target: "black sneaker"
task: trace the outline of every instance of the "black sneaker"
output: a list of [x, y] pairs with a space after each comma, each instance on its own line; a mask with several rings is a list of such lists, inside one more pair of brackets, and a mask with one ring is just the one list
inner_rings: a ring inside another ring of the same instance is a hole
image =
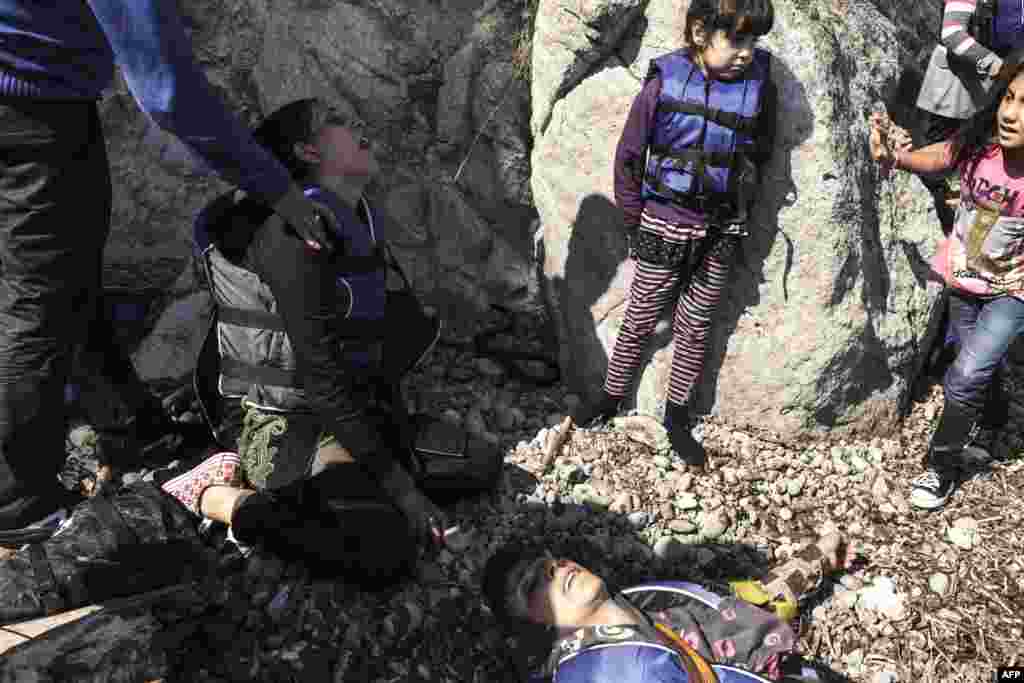
[[919, 476], [911, 482], [911, 490], [909, 498], [911, 505], [920, 509], [933, 510], [945, 505], [955, 489], [956, 479], [946, 470], [940, 470], [930, 466]]

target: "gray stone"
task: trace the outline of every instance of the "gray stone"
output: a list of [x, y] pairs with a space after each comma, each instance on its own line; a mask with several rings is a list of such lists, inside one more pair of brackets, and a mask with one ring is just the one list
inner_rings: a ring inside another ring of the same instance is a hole
[[610, 501], [604, 496], [599, 493], [589, 484], [582, 483], [574, 486], [572, 490], [572, 494], [575, 499], [581, 503], [592, 507], [601, 508], [607, 508]]
[[849, 462], [850, 467], [856, 472], [861, 472], [865, 471], [869, 463], [862, 457], [858, 455], [854, 455], [850, 457]]
[[929, 578], [929, 588], [935, 593], [941, 597], [946, 595], [950, 585], [950, 580], [948, 576], [940, 572], [935, 572]]
[[685, 556], [686, 549], [684, 544], [681, 543], [673, 537], [669, 536], [662, 536], [655, 544], [653, 550], [655, 556], [661, 560], [670, 562], [678, 560]]
[[522, 409], [516, 406], [510, 406], [504, 403], [499, 403], [494, 407], [495, 421], [499, 429], [506, 431], [511, 431], [525, 423], [526, 417]]
[[622, 430], [633, 440], [646, 445], [658, 453], [667, 452], [671, 447], [666, 429], [661, 421], [648, 415], [636, 415], [632, 416], [617, 417], [612, 420], [612, 426], [616, 429]]
[[482, 437], [488, 432], [487, 424], [479, 408], [474, 406], [465, 414], [464, 425], [466, 430], [471, 434]]
[[668, 526], [671, 531], [682, 534], [691, 534], [697, 532], [698, 526], [688, 519], [680, 518], [682, 519], [676, 519], [670, 522]]
[[675, 506], [682, 510], [690, 510], [698, 508], [700, 504], [696, 496], [693, 493], [685, 492], [675, 500]]
[[[825, 0], [778, 0], [775, 29], [761, 41], [773, 55], [772, 77], [779, 90], [777, 146], [753, 211], [753, 230], [734, 276], [730, 297], [717, 314], [709, 358], [715, 358], [698, 393], [697, 405], [737, 421], [788, 433], [830, 429], [880, 432], [895, 425], [897, 401], [908, 391], [906, 375], [938, 288], [925, 289], [923, 271], [934, 248], [934, 221], [927, 192], [905, 173], [892, 180], [894, 193], [879, 193], [877, 174], [864, 146], [847, 142], [867, 137], [866, 115], [879, 95], [895, 99], [904, 71], [918, 69], [913, 56], [932, 41], [924, 27], [940, 20], [938, 2], [905, 13], [905, 2], [852, 0], [840, 18]], [[564, 0], [541, 0], [533, 48], [533, 196], [544, 227], [544, 269], [546, 296], [560, 341], [562, 370], [574, 391], [594, 394], [601, 385], [612, 346], [623, 319], [634, 264], [628, 260], [612, 186], [613, 155], [625, 116], [646, 72], [649, 60], [676, 42], [685, 12], [668, 0], [654, 0], [646, 4], [598, 0], [581, 13], [560, 11]], [[661, 415], [672, 357], [668, 328], [651, 342], [652, 358], [639, 375], [636, 405], [640, 414]], [[873, 64], [851, 76], [828, 67], [836, 63]], [[784, 347], [786, 362], [765, 362]], [[621, 42], [615, 54], [605, 59], [607, 43]], [[592, 22], [591, 17], [611, 17], [616, 21]]]
[[962, 549], [966, 550], [970, 550], [977, 544], [979, 536], [979, 525], [977, 521], [972, 518], [964, 517], [956, 520], [953, 526], [948, 528], [947, 533], [947, 537], [953, 544]]
[[572, 504], [566, 506], [561, 515], [555, 518], [555, 524], [557, 528], [568, 530], [573, 528], [589, 515], [587, 508], [581, 505]]
[[477, 370], [482, 376], [492, 379], [499, 379], [505, 375], [505, 368], [495, 361], [489, 358], [478, 358], [473, 362]]
[[618, 513], [626, 513], [630, 511], [631, 507], [631, 497], [629, 493], [624, 491], [617, 494], [609, 507], [610, 511]]
[[836, 596], [835, 600], [837, 604], [846, 609], [853, 609], [858, 602], [859, 596], [856, 591], [846, 591]]
[[723, 535], [728, 529], [730, 525], [728, 517], [720, 511], [715, 511], [702, 513], [699, 520], [700, 531], [703, 536], [709, 539], [716, 539]]
[[211, 302], [208, 292], [201, 291], [175, 301], [165, 310], [150, 333], [141, 343], [132, 358], [139, 375], [144, 381], [163, 380], [180, 380], [189, 376], [193, 368], [206, 332], [206, 324], [209, 319]]
[[647, 512], [641, 511], [637, 511], [629, 514], [627, 517], [628, 522], [632, 528], [638, 530], [646, 528], [649, 523], [649, 516]]

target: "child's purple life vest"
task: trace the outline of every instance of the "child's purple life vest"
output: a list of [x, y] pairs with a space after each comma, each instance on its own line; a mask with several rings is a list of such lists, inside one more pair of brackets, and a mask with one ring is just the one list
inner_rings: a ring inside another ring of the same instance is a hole
[[761, 108], [763, 87], [769, 75], [770, 54], [758, 48], [744, 78], [733, 81], [707, 80], [700, 68], [693, 63], [685, 50], [678, 50], [653, 60], [650, 68], [660, 76], [662, 82], [642, 188], [643, 199], [675, 203], [700, 210], [734, 203], [738, 168], [742, 157], [753, 147], [758, 115]]

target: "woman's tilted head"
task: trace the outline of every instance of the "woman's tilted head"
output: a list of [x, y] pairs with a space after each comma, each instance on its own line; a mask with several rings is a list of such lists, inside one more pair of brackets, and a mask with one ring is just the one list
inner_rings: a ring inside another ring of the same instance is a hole
[[733, 80], [741, 77], [753, 61], [753, 51], [757, 39], [770, 31], [774, 22], [774, 10], [771, 0], [693, 0], [688, 10], [685, 29], [685, 41], [691, 53], [709, 76], [722, 80]]
[[254, 138], [284, 164], [295, 180], [317, 180], [326, 176], [345, 177], [370, 177], [377, 172], [377, 163], [373, 156], [371, 144], [365, 133], [366, 125], [356, 117], [348, 116], [316, 97], [294, 101], [281, 107], [268, 116], [254, 132]]

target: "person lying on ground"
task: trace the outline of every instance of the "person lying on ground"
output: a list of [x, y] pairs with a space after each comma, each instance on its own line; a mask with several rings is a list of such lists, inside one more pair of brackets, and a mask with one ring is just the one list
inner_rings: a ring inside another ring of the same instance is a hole
[[77, 607], [201, 578], [210, 571], [208, 553], [197, 532], [203, 517], [229, 525], [236, 542], [306, 566], [312, 576], [340, 577], [370, 588], [380, 588], [409, 574], [419, 549], [403, 514], [393, 506], [365, 469], [340, 453], [316, 476], [275, 491], [256, 491], [243, 480], [238, 454], [220, 451], [187, 471], [158, 470], [153, 483], [140, 482], [84, 500], [52, 535], [21, 538], [25, 545], [0, 560], [0, 625], [58, 613]]
[[[509, 547], [498, 550], [486, 564], [482, 583], [485, 600], [500, 623], [514, 633], [550, 649], [551, 654], [541, 673], [560, 683], [677, 683], [707, 681], [711, 665], [735, 667], [774, 679], [803, 680], [804, 673], [794, 651], [796, 637], [787, 622], [796, 616], [799, 596], [814, 587], [826, 572], [850, 568], [855, 550], [837, 533], [830, 533], [757, 581], [731, 581], [733, 596], [721, 598], [690, 585], [671, 582], [641, 586], [614, 593], [601, 578], [570, 559], [556, 559], [540, 548]], [[718, 681], [747, 680], [723, 667], [718, 672]], [[688, 591], [697, 601], [675, 598]]]

